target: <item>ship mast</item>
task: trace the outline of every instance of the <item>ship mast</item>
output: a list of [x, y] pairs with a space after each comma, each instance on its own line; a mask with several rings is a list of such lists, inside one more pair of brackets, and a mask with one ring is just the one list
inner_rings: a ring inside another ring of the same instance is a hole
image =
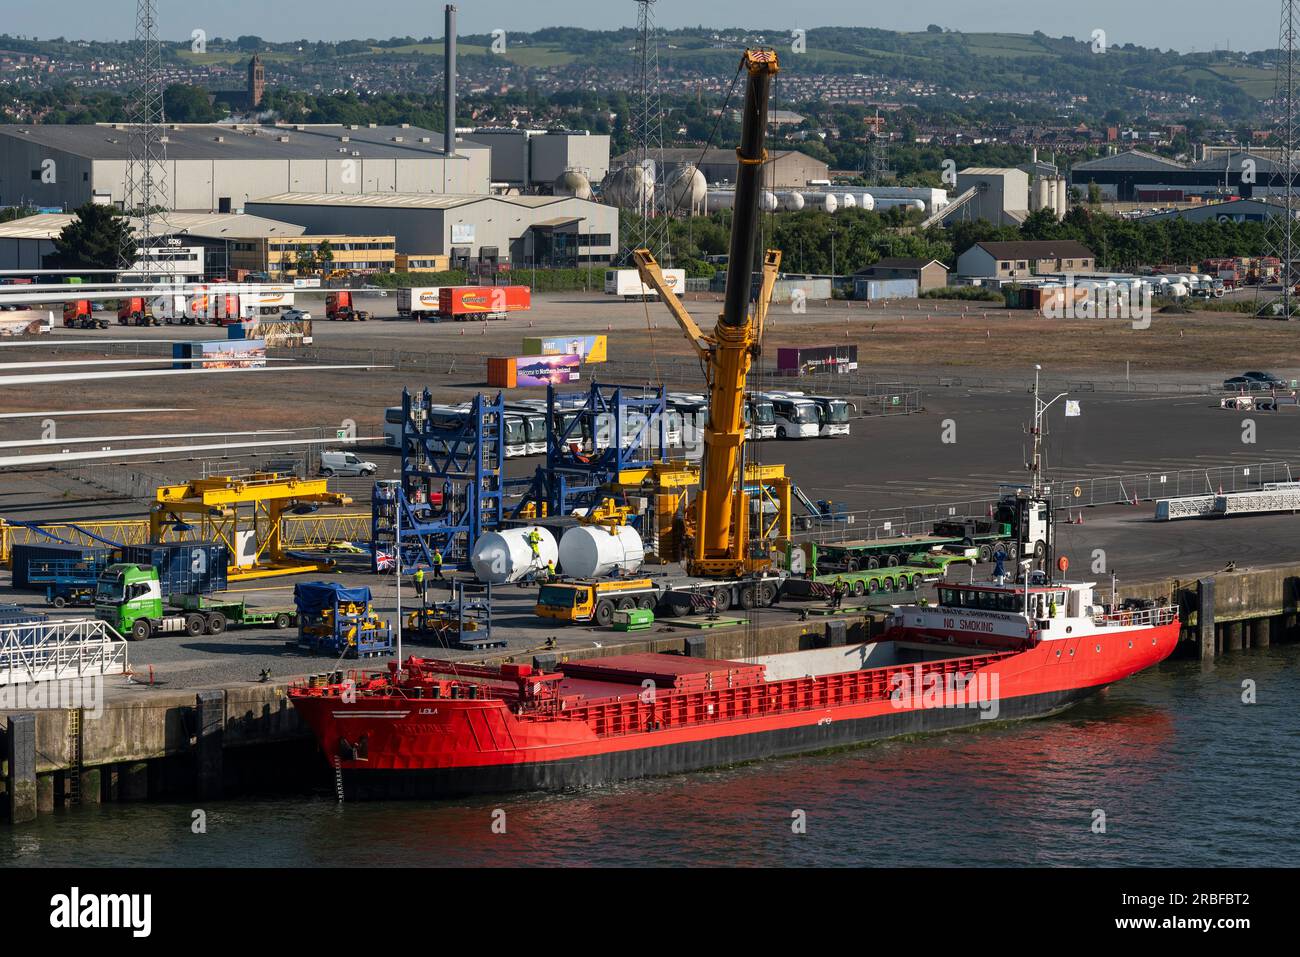
[[1043, 401], [1040, 392], [1040, 381], [1041, 365], [1036, 364], [1033, 390], [1034, 404], [1034, 418], [1031, 430], [1032, 442], [1032, 455], [1027, 467], [1031, 474], [1031, 484], [1032, 498], [1037, 501], [1043, 497], [1043, 489], [1041, 443], [1044, 429], [1043, 424], [1046, 412], [1051, 405], [1069, 394], [1064, 392], [1059, 394], [1049, 401]]

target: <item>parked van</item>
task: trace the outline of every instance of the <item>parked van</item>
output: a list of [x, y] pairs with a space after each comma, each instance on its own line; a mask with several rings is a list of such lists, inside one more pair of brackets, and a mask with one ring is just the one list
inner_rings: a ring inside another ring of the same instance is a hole
[[351, 452], [322, 450], [321, 455], [321, 473], [325, 476], [368, 476], [376, 474], [378, 466], [374, 463], [360, 459], [356, 454]]

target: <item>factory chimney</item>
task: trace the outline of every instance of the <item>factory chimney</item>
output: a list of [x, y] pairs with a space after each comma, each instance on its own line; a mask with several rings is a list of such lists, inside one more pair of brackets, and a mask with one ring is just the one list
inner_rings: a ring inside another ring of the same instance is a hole
[[445, 11], [444, 47], [445, 51], [445, 113], [444, 152], [448, 157], [455, 154], [456, 78], [456, 5], [446, 4]]

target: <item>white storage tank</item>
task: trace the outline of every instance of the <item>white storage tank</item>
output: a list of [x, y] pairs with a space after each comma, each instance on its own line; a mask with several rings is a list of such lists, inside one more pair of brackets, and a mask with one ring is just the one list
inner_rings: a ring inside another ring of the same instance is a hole
[[876, 204], [873, 196], [869, 193], [862, 193], [859, 198], [859, 205], [862, 209], [870, 211], [875, 209]]
[[[471, 556], [471, 564], [479, 581], [492, 584], [504, 584], [520, 580], [530, 573], [545, 570], [548, 561], [558, 562], [559, 550], [553, 534], [543, 526], [525, 526], [484, 533], [474, 544]], [[529, 533], [534, 530], [539, 533], [538, 556], [534, 557], [528, 541]]]
[[855, 208], [857, 204], [857, 201], [853, 194], [847, 193], [840, 198], [841, 206], [846, 209]]
[[559, 546], [559, 569], [567, 576], [577, 578], [595, 578], [607, 576], [617, 568], [626, 573], [635, 573], [644, 561], [645, 552], [641, 538], [634, 528], [625, 525], [611, 528], [600, 526], [574, 526], [564, 533]]
[[833, 213], [838, 209], [839, 204], [834, 194], [827, 193], [819, 197], [821, 205], [826, 212]]

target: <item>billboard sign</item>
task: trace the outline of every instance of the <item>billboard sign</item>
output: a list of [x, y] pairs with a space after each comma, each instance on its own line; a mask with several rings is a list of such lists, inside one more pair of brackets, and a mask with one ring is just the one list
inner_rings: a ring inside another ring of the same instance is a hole
[[544, 386], [550, 384], [562, 384], [578, 381], [580, 377], [581, 358], [576, 355], [555, 355], [553, 356], [525, 356], [516, 358], [516, 384], [521, 387], [530, 386]]

